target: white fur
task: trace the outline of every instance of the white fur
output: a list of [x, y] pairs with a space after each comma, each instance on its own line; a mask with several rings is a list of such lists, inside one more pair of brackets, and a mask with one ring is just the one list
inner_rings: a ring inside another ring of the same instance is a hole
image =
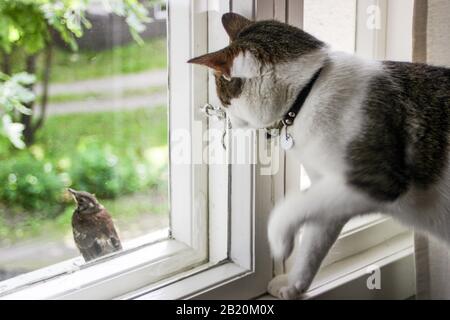
[[255, 57], [249, 51], [245, 51], [239, 53], [234, 59], [230, 73], [231, 77], [246, 78], [252, 78], [258, 76], [260, 73], [261, 65]]
[[269, 285], [269, 292], [287, 299], [296, 298], [308, 288], [322, 261], [346, 222], [352, 217], [373, 212], [383, 212], [410, 226], [433, 234], [450, 243], [450, 169], [435, 187], [425, 192], [413, 188], [392, 204], [386, 205], [375, 201], [356, 189], [347, 186], [345, 174], [348, 168], [345, 159], [345, 147], [360, 131], [362, 123], [362, 107], [371, 79], [383, 72], [379, 62], [366, 61], [344, 53], [335, 53], [326, 48], [301, 57], [295, 61], [266, 67], [258, 72], [258, 64], [251, 56], [243, 55], [235, 58], [233, 72], [247, 78], [240, 96], [232, 100], [227, 112], [234, 128], [239, 127], [265, 128], [280, 120], [289, 109], [299, 92], [328, 58], [331, 62], [322, 72], [292, 126], [288, 129], [296, 144], [290, 151], [303, 164], [311, 180], [311, 186], [308, 190], [287, 195], [285, 200], [276, 205], [271, 215], [268, 228], [268, 236], [272, 253], [276, 258], [287, 258], [291, 253], [295, 236], [303, 226], [298, 256], [287, 278], [275, 278]]
[[[293, 192], [274, 208], [269, 222], [268, 235], [272, 253], [275, 257], [286, 258], [290, 255], [297, 232], [303, 225], [302, 238], [299, 248], [299, 253], [285, 284], [276, 279], [269, 285], [269, 291], [283, 298], [294, 298], [307, 289], [327, 252], [336, 239], [345, 223], [353, 216], [373, 212], [377, 209], [377, 203], [347, 186], [345, 182], [346, 163], [344, 158], [346, 145], [359, 131], [361, 123], [361, 103], [365, 98], [369, 81], [382, 70], [379, 63], [361, 60], [347, 54], [331, 52], [326, 48], [301, 57], [297, 60], [269, 67], [262, 71], [259, 76], [247, 79], [240, 96], [232, 100], [228, 111], [233, 127], [243, 127], [264, 128], [279, 120], [288, 110], [300, 91], [327, 59], [333, 60], [331, 66], [323, 70], [301, 110], [293, 126], [288, 129], [296, 144], [289, 152], [293, 153], [304, 166], [311, 179], [311, 187], [305, 192]], [[235, 60], [236, 69], [244, 70], [241, 64], [246, 60], [242, 57]], [[250, 69], [257, 69], [252, 61]]]
[[[257, 76], [246, 79], [241, 95], [237, 98], [231, 100], [231, 104], [227, 111], [234, 128], [250, 127], [255, 128], [264, 128], [270, 126], [275, 120], [279, 120], [287, 111], [301, 89], [309, 80], [327, 56], [327, 51], [322, 50], [312, 54], [301, 57], [298, 61], [274, 66], [267, 66], [261, 67]], [[243, 60], [235, 58], [234, 62], [239, 64]], [[250, 69], [254, 69], [259, 66], [254, 64]], [[233, 63], [232, 69], [236, 69]]]

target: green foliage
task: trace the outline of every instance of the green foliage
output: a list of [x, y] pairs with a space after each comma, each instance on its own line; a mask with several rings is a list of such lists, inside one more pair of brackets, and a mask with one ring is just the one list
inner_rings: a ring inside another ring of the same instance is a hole
[[[144, 108], [132, 111], [106, 112], [77, 114], [76, 118], [72, 115], [60, 115], [49, 118], [38, 139], [38, 146], [46, 146], [46, 156], [53, 159], [57, 159], [60, 170], [69, 170], [73, 187], [94, 193], [101, 198], [113, 198], [117, 196], [142, 190], [148, 187], [160, 186], [166, 178], [167, 166], [167, 108], [162, 106], [153, 109]], [[64, 123], [65, 130], [61, 130], [61, 123]]]
[[[127, 23], [130, 28], [131, 33], [133, 37], [138, 43], [142, 43], [142, 40], [139, 35], [140, 32], [144, 31], [145, 27], [144, 23], [150, 21], [147, 10], [139, 1], [135, 0], [124, 0], [120, 1], [107, 1], [110, 7], [114, 13], [120, 16], [125, 17]], [[150, 3], [150, 1], [147, 2]]]
[[[43, 162], [45, 158], [61, 173], [66, 173], [66, 185], [94, 193], [101, 198], [111, 198], [153, 187], [166, 188], [165, 184], [167, 169], [167, 108], [162, 106], [150, 109], [145, 108], [131, 111], [88, 113], [74, 115], [61, 115], [49, 117], [47, 125], [40, 132], [36, 144], [27, 151]], [[60, 128], [63, 122], [64, 129]], [[9, 156], [4, 158], [13, 158]]]
[[40, 161], [27, 153], [22, 153], [19, 157], [8, 160], [3, 160], [0, 169], [0, 199], [5, 205], [13, 207], [19, 206], [26, 210], [38, 212], [42, 216], [52, 217], [58, 212], [62, 199], [62, 194], [64, 187], [63, 179], [55, 171], [51, 163]]
[[[104, 205], [117, 215], [133, 217], [157, 213], [167, 212], [167, 201], [166, 197], [168, 156], [167, 141], [167, 108], [162, 106], [155, 108], [146, 108], [130, 111], [91, 113], [51, 116], [47, 124], [38, 135], [36, 144], [26, 150], [11, 150], [6, 154], [0, 154], [0, 241], [18, 239], [60, 231], [67, 231], [74, 205], [70, 198], [64, 198], [65, 188], [70, 187], [82, 189], [96, 194]], [[15, 184], [10, 184], [10, 178]]]
[[[91, 26], [85, 15], [88, 6], [93, 0], [2, 0], [0, 3], [0, 48], [9, 54], [14, 47], [20, 47], [25, 49], [28, 54], [32, 54], [38, 52], [44, 48], [49, 41], [51, 36], [51, 30], [56, 31], [66, 43], [68, 43], [73, 49], [77, 48], [75, 38], [83, 36], [83, 30]], [[125, 18], [135, 39], [140, 40], [138, 34], [143, 30], [143, 23], [148, 22], [147, 10], [145, 6], [137, 0], [107, 0], [103, 2], [106, 4], [105, 8], [114, 13]]]
[[[134, 163], [132, 159], [121, 159], [110, 150], [109, 146], [103, 146], [94, 140], [86, 143], [81, 143], [78, 149], [78, 155], [73, 161], [73, 167], [70, 174], [72, 181], [72, 185], [75, 189], [84, 190], [94, 193], [100, 198], [115, 198], [119, 195], [135, 192], [143, 188], [149, 182], [145, 178], [146, 174], [145, 170], [145, 166], [139, 166]], [[144, 171], [138, 174], [138, 169]]]
[[0, 135], [7, 138], [14, 146], [21, 149], [25, 147], [22, 137], [22, 133], [24, 126], [20, 123], [15, 122], [13, 118], [15, 113], [24, 114], [31, 114], [31, 111], [24, 105], [31, 102], [35, 99], [34, 93], [27, 87], [36, 81], [34, 76], [26, 73], [20, 73], [16, 74], [11, 77], [0, 73]]
[[62, 0], [58, 1], [44, 0], [3, 0], [0, 4], [0, 46], [5, 52], [10, 53], [14, 47], [20, 47], [26, 50], [27, 53], [32, 54], [37, 52], [43, 49], [50, 38], [50, 28], [56, 30], [67, 43], [76, 48], [75, 36], [82, 34], [82, 27], [88, 27], [87, 21], [84, 17], [84, 8], [87, 1], [83, 0]]
[[[85, 29], [91, 26], [85, 15], [89, 6], [94, 0], [1, 0], [0, 5], [0, 52], [3, 56], [2, 69], [4, 73], [10, 74], [12, 69], [10, 58], [17, 50], [22, 59], [22, 63], [16, 63], [30, 73], [35, 73], [36, 57], [45, 49], [45, 55], [43, 73], [44, 88], [47, 88], [52, 61], [52, 37], [54, 33], [58, 34], [73, 50], [77, 49], [75, 38], [82, 36]], [[147, 7], [138, 0], [104, 0], [105, 9], [120, 16], [124, 17], [134, 38], [138, 41], [142, 42], [138, 34], [144, 29], [144, 23], [149, 21]], [[13, 122], [10, 115], [2, 116], [3, 130], [5, 135], [18, 147], [24, 147], [20, 138], [23, 131], [26, 145], [31, 145], [35, 139], [35, 134], [44, 122], [44, 112], [41, 113], [37, 120], [30, 117], [22, 117], [21, 125]], [[27, 105], [33, 110], [33, 100]], [[44, 101], [41, 110], [45, 109]], [[29, 87], [33, 87], [32, 83]]]

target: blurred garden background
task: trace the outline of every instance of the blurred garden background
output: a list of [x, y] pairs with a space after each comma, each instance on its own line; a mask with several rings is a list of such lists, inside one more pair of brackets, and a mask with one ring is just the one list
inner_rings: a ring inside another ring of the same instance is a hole
[[76, 205], [66, 191], [68, 187], [93, 193], [113, 216], [123, 241], [168, 226], [168, 166], [166, 88], [167, 74], [166, 16], [164, 2], [145, 0], [2, 0], [0, 4], [0, 281], [18, 274], [36, 269], [78, 255], [73, 242], [70, 219]]

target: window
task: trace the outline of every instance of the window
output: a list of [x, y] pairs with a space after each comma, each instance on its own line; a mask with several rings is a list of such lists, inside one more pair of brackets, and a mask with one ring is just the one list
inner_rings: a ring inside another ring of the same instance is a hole
[[330, 44], [334, 50], [343, 51], [351, 53], [355, 52], [356, 20], [356, 0], [345, 0], [340, 2], [338, 7], [332, 1], [320, 0], [322, 1], [304, 0], [304, 30], [312, 34], [318, 38]]
[[[34, 104], [29, 104], [33, 109], [32, 123], [26, 126], [31, 130], [24, 137], [28, 145], [22, 151], [3, 144], [0, 153], [1, 163], [0, 182], [0, 281], [70, 259], [78, 267], [84, 263], [73, 241], [71, 219], [76, 204], [67, 191], [68, 187], [93, 193], [112, 216], [125, 250], [146, 244], [152, 231], [167, 229], [169, 225], [167, 115], [167, 41], [165, 21], [135, 21], [141, 28], [139, 41], [133, 40], [129, 25], [109, 8], [99, 1], [90, 1], [85, 16], [92, 26], [76, 42], [79, 50], [72, 50], [60, 35], [54, 35], [50, 45], [34, 54], [27, 53], [21, 42], [17, 43], [12, 51], [2, 56], [4, 71], [18, 72], [24, 70], [37, 75], [37, 83], [34, 87], [37, 96]], [[46, 7], [40, 3], [33, 6], [43, 14], [54, 9], [50, 6]], [[28, 54], [30, 67], [23, 66], [22, 54]], [[42, 127], [36, 127], [44, 112]], [[49, 71], [48, 82], [44, 79]], [[20, 121], [26, 124], [26, 118]]]
[[[17, 188], [32, 179], [42, 191], [30, 191], [27, 199], [15, 198], [1, 207], [2, 231], [7, 232], [0, 247], [0, 266], [6, 279], [0, 283], [0, 294], [11, 297], [51, 298], [72, 294], [88, 297], [101, 283], [102, 288], [121, 283], [112, 290], [103, 290], [96, 297], [110, 298], [155, 281], [205, 261], [207, 256], [206, 229], [206, 168], [200, 160], [199, 165], [191, 165], [192, 150], [201, 148], [201, 136], [206, 127], [202, 114], [193, 114], [191, 105], [205, 103], [206, 73], [199, 72], [193, 73], [186, 61], [193, 55], [205, 52], [206, 34], [193, 37], [203, 26], [199, 14], [193, 16], [194, 26], [190, 32], [191, 20], [189, 1], [176, 3], [171, 12], [176, 22], [166, 33], [166, 20], [143, 19], [139, 42], [135, 41], [125, 21], [110, 12], [111, 8], [93, 0], [85, 15], [93, 27], [78, 40], [79, 51], [71, 53], [60, 39], [54, 39], [53, 67], [46, 121], [35, 143], [22, 150], [6, 155], [12, 166], [1, 166], [9, 182], [17, 182]], [[93, 193], [113, 217], [124, 250], [86, 263], [76, 250], [72, 235], [71, 219], [75, 206], [70, 197], [63, 191], [68, 187]], [[32, 195], [49, 206], [48, 216], [41, 215], [39, 210], [33, 210]], [[174, 151], [181, 142], [185, 162], [179, 163], [169, 153]], [[111, 277], [135, 270], [132, 277], [117, 282]], [[48, 197], [47, 190], [61, 195], [62, 199]], [[138, 285], [134, 278], [148, 269]], [[171, 79], [169, 102], [167, 86], [168, 75]], [[178, 142], [180, 132], [188, 138]], [[36, 60], [38, 71], [42, 66], [42, 60]], [[194, 124], [200, 126], [200, 132], [194, 130]], [[18, 213], [9, 214], [17, 208]], [[50, 185], [38, 185], [46, 182]]]
[[[344, 0], [337, 10], [330, 0], [252, 0], [210, 1], [168, 0], [164, 22], [157, 5], [152, 19], [140, 34], [151, 37], [167, 23], [167, 27], [156, 45], [146, 49], [149, 40], [144, 39], [143, 47], [122, 47], [130, 38], [112, 37], [121, 44], [108, 59], [91, 48], [87, 57], [83, 57], [83, 50], [74, 55], [56, 51], [55, 56], [63, 61], [65, 69], [58, 75], [67, 83], [79, 74], [99, 72], [96, 67], [107, 59], [108, 80], [102, 84], [111, 94], [105, 97], [98, 93], [80, 97], [74, 89], [61, 93], [76, 101], [82, 101], [83, 115], [73, 114], [55, 122], [55, 126], [67, 136], [71, 133], [70, 121], [80, 121], [78, 117], [96, 115], [93, 108], [99, 108], [103, 99], [112, 102], [100, 111], [108, 114], [99, 125], [106, 132], [93, 152], [97, 154], [108, 141], [130, 141], [132, 146], [139, 144], [143, 150], [138, 155], [161, 168], [157, 187], [146, 187], [143, 195], [132, 193], [121, 203], [119, 198], [104, 203], [117, 222], [124, 246], [123, 252], [102, 257], [86, 264], [75, 250], [69, 258], [58, 255], [54, 261], [35, 266], [32, 271], [0, 282], [0, 298], [162, 299], [191, 298], [249, 299], [264, 294], [271, 278], [287, 271], [290, 262], [272, 261], [266, 237], [267, 218], [275, 203], [283, 198], [285, 193], [293, 188], [305, 188], [308, 181], [296, 159], [282, 153], [274, 153], [265, 138], [254, 132], [240, 134], [227, 129], [226, 120], [204, 117], [204, 104], [218, 105], [213, 78], [205, 69], [187, 64], [189, 58], [225, 47], [229, 40], [221, 25], [221, 14], [231, 11], [256, 19], [275, 18], [306, 29], [334, 45], [338, 49], [374, 58], [408, 59], [408, 47], [401, 35], [407, 24], [397, 5], [383, 0]], [[351, 221], [327, 259], [320, 274], [313, 285], [311, 292], [322, 292], [331, 286], [344, 283], [350, 273], [365, 267], [367, 260], [353, 262], [352, 258], [392, 238], [404, 235], [404, 230], [385, 217], [375, 216]], [[367, 21], [369, 6], [380, 4], [380, 29], [368, 30], [363, 28]], [[102, 44], [111, 46], [110, 42], [96, 38], [94, 25], [86, 36], [92, 37], [85, 45]], [[162, 105], [148, 110], [159, 114], [140, 114], [140, 101]], [[408, 239], [395, 245], [397, 255], [407, 254], [411, 244]], [[116, 156], [105, 163], [119, 163], [129, 153], [121, 144]], [[64, 147], [69, 149], [82, 138], [60, 140], [48, 139], [49, 143], [65, 143]], [[152, 75], [146, 70], [167, 63], [167, 67]], [[128, 112], [138, 113], [134, 118], [118, 120], [119, 115]], [[131, 73], [135, 61], [140, 68], [146, 66], [137, 76]], [[131, 219], [129, 231], [121, 217], [122, 212]], [[58, 244], [72, 241], [70, 234], [66, 238], [60, 237], [55, 240]], [[149, 213], [158, 212], [158, 219], [146, 222]], [[90, 142], [92, 137], [85, 129], [80, 134]], [[246, 160], [229, 161], [241, 155], [250, 156]], [[91, 90], [95, 87], [90, 79], [83, 84]], [[93, 6], [93, 14], [101, 14], [101, 7]], [[107, 30], [127, 30], [117, 24]], [[68, 221], [55, 220], [67, 229]], [[0, 268], [4, 265], [5, 256], [0, 254]], [[129, 59], [133, 54], [141, 56], [143, 60]], [[380, 250], [377, 257], [386, 257], [386, 251]], [[66, 103], [63, 96], [53, 102]], [[396, 29], [395, 33], [387, 33], [386, 28]], [[137, 130], [131, 130], [129, 125], [138, 125]], [[158, 210], [154, 206], [156, 201], [161, 201]], [[6, 251], [10, 243], [0, 246]], [[58, 117], [56, 112], [47, 117]], [[129, 81], [136, 76], [136, 82]]]

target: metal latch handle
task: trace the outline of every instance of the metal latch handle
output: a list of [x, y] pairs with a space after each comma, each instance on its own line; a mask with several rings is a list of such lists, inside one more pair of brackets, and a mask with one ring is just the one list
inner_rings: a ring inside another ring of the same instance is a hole
[[218, 121], [224, 121], [224, 124], [222, 138], [222, 145], [224, 149], [225, 151], [226, 149], [225, 138], [227, 134], [227, 129], [231, 129], [231, 122], [227, 119], [226, 112], [220, 107], [211, 105], [210, 103], [206, 103], [201, 109], [202, 112], [208, 117]]

